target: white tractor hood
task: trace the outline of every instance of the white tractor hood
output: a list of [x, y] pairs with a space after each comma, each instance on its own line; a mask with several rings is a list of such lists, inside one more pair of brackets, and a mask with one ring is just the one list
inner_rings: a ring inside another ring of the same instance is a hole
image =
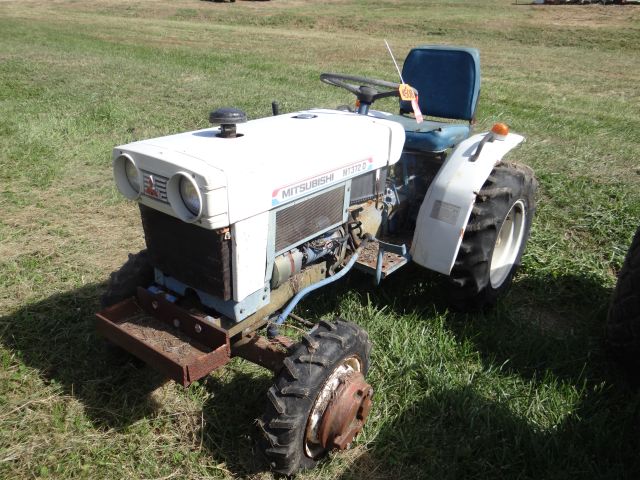
[[[237, 138], [218, 137], [219, 127], [151, 139], [116, 147], [113, 153], [114, 159], [123, 154], [129, 155], [148, 181], [149, 174], [168, 179], [178, 173], [189, 175], [195, 180], [203, 199], [202, 213], [194, 222], [206, 228], [220, 228], [269, 210], [363, 173], [395, 163], [400, 157], [405, 137], [403, 127], [396, 122], [335, 110], [311, 110], [274, 116], [237, 124]], [[142, 203], [175, 216], [170, 204], [142, 193], [138, 199]]]

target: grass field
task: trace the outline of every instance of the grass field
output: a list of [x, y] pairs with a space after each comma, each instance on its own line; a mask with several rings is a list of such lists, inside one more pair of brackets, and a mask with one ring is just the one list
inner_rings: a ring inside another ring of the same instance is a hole
[[[267, 372], [238, 360], [186, 390], [132, 365], [114, 366], [94, 332], [93, 314], [109, 273], [143, 245], [137, 209], [116, 192], [111, 176], [111, 147], [129, 141], [207, 126], [208, 111], [221, 106], [240, 106], [252, 118], [269, 115], [271, 100], [278, 100], [283, 111], [352, 102], [348, 93], [319, 83], [320, 72], [334, 71], [394, 80], [396, 75], [382, 40], [386, 37], [401, 60], [412, 46], [423, 43], [461, 44], [480, 48], [483, 77], [478, 128], [503, 120], [528, 141], [509, 158], [533, 166], [540, 182], [538, 211], [524, 263], [509, 295], [492, 312], [468, 316], [447, 311], [439, 278], [414, 270], [399, 273], [375, 290], [356, 276], [308, 299], [299, 310], [307, 318], [332, 318], [337, 312], [367, 328], [375, 344], [370, 378], [377, 395], [368, 426], [352, 448], [299, 477], [360, 479], [411, 478], [640, 478], [640, 394], [603, 350], [602, 327], [615, 278], [640, 217], [640, 6], [522, 6], [507, 0], [283, 0], [225, 3], [195, 1], [27, 0], [0, 3], [0, 478], [272, 478], [256, 457], [253, 435], [271, 380]], [[380, 109], [396, 109], [390, 100]]]

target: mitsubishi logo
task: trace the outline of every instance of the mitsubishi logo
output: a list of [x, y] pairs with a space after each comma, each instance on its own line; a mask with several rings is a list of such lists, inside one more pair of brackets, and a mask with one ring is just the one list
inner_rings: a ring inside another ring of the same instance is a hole
[[155, 181], [153, 175], [149, 175], [145, 185], [144, 193], [149, 196], [156, 198], [159, 198], [160, 194], [155, 185]]

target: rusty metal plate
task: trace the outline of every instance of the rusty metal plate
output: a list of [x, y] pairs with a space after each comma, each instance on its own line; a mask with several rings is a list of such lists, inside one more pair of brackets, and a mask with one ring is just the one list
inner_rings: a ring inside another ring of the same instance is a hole
[[[378, 257], [379, 246], [377, 242], [370, 242], [365, 247], [356, 262], [355, 267], [360, 270], [375, 276]], [[384, 278], [408, 263], [408, 259], [400, 255], [386, 251], [385, 251], [382, 258], [381, 278]]]
[[166, 300], [162, 294], [153, 294], [139, 287], [137, 298], [133, 297], [110, 307], [96, 314], [98, 331], [109, 340], [141, 359], [160, 372], [186, 387], [229, 361], [231, 354], [228, 336], [226, 332]]

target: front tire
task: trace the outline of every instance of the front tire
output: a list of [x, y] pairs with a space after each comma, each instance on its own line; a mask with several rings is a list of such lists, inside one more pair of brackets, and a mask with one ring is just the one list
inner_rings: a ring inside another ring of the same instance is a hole
[[113, 305], [136, 295], [138, 286], [147, 287], [154, 281], [154, 271], [149, 261], [147, 250], [145, 249], [135, 254], [129, 254], [128, 260], [124, 263], [120, 269], [111, 273], [110, 279], [106, 291], [101, 298], [101, 305], [103, 309]]
[[266, 412], [258, 422], [262, 434], [259, 445], [272, 469], [281, 474], [292, 475], [302, 469], [311, 468], [334, 448], [346, 448], [364, 425], [371, 403], [372, 388], [363, 381], [368, 369], [371, 346], [367, 333], [355, 324], [339, 319], [334, 323], [321, 321], [293, 350], [285, 360], [284, 365], [268, 393], [268, 402]]
[[614, 357], [632, 370], [640, 365], [640, 228], [638, 228], [625, 258], [613, 295], [608, 313], [606, 328], [606, 339], [609, 350]]
[[[129, 254], [128, 260], [116, 271], [112, 272], [108, 284], [107, 289], [100, 299], [102, 309], [104, 309], [136, 295], [138, 286], [147, 287], [154, 281], [154, 271], [149, 261], [146, 249], [134, 254]], [[143, 362], [122, 348], [105, 339], [104, 344], [107, 354], [113, 363], [120, 364], [124, 364], [130, 362], [136, 365], [143, 365]]]
[[502, 294], [510, 287], [515, 271], [520, 264], [522, 255], [529, 237], [531, 224], [535, 211], [535, 194], [538, 184], [530, 167], [507, 163], [499, 163], [493, 170], [477, 196], [450, 278], [452, 287], [451, 298], [453, 305], [460, 310], [477, 310], [493, 305]]

